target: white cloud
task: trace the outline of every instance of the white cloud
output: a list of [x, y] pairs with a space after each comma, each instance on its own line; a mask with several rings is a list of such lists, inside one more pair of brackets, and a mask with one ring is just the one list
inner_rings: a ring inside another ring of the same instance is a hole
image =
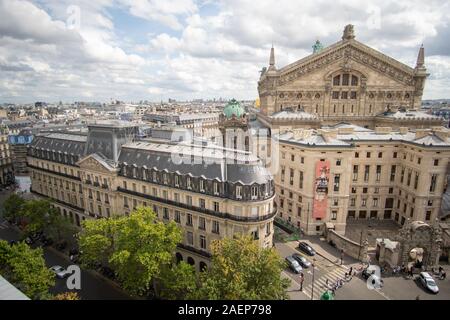
[[[430, 98], [448, 97], [450, 81], [450, 46], [448, 40], [450, 33], [450, 3], [444, 0], [412, 1], [401, 0], [369, 1], [363, 6], [356, 0], [306, 0], [300, 1], [280, 0], [276, 1], [262, 0], [256, 2], [248, 0], [205, 1], [183, 0], [166, 1], [162, 0], [35, 0], [0, 0], [0, 101], [24, 101], [48, 99], [52, 101], [85, 99], [106, 100], [113, 98], [125, 100], [165, 99], [169, 97], [180, 99], [218, 97], [255, 98], [259, 70], [268, 64], [269, 50], [272, 43], [275, 47], [277, 68], [311, 54], [311, 46], [318, 37], [326, 46], [339, 41], [344, 27], [348, 23], [354, 23], [357, 39], [413, 67], [420, 43], [426, 44], [426, 64], [431, 75], [426, 84], [424, 97]], [[125, 30], [120, 29], [124, 23], [133, 22], [136, 29], [145, 24], [142, 19], [149, 20], [156, 29], [138, 30], [149, 37], [146, 42]], [[72, 5], [79, 6], [81, 15], [80, 28], [73, 30], [67, 28], [67, 8]], [[379, 29], [370, 22], [379, 21]]]

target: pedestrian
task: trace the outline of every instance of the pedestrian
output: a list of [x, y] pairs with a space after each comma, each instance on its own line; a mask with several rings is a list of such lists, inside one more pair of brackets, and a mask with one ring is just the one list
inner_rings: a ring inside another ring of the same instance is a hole
[[329, 286], [329, 281], [327, 277], [326, 282], [327, 289]]
[[302, 271], [300, 274], [300, 287], [299, 291], [303, 291], [303, 289], [304, 275]]
[[349, 275], [352, 275], [353, 273], [353, 267], [351, 266], [349, 271]]
[[446, 272], [444, 271], [443, 270], [440, 276], [440, 280], [445, 280], [446, 276]]
[[420, 295], [417, 295], [415, 300], [420, 300]]

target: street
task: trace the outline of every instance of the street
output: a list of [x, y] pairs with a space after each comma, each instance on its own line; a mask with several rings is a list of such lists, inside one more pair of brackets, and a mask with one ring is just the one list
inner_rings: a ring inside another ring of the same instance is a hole
[[[76, 291], [82, 300], [119, 300], [130, 299], [130, 297], [114, 285], [108, 280], [93, 272], [81, 269], [81, 290], [68, 290], [67, 288], [65, 279], [56, 279], [56, 285], [49, 291], [53, 294], [56, 294], [69, 291]], [[66, 268], [73, 263], [70, 260], [54, 249], [45, 247], [44, 250], [44, 258], [48, 267], [59, 265]], [[0, 239], [9, 241], [12, 240], [19, 240], [19, 234], [4, 221], [0, 214]], [[7, 198], [10, 193], [0, 192], [0, 211], [3, 205], [3, 201]]]
[[[359, 276], [353, 276], [352, 280], [345, 282], [343, 286], [336, 290], [335, 300], [414, 300], [418, 295], [421, 300], [450, 300], [450, 279], [441, 280], [435, 279], [440, 291], [437, 295], [431, 293], [425, 290], [417, 281], [399, 276], [382, 276], [384, 283], [383, 287], [379, 289], [368, 289], [366, 281]], [[314, 300], [319, 300], [321, 295], [326, 289], [326, 279], [331, 284], [339, 279], [343, 279], [345, 274], [352, 265], [354, 269], [361, 264], [351, 262], [348, 264], [340, 265], [336, 263], [339, 258], [329, 260], [317, 254], [313, 257], [308, 256], [297, 250], [296, 248], [297, 241], [285, 243], [276, 243], [276, 249], [283, 258], [294, 253], [299, 253], [306, 257], [309, 261], [314, 263], [314, 291], [313, 288], [313, 274], [312, 267], [304, 270], [305, 280], [303, 284], [303, 292], [299, 291], [300, 285], [298, 274], [294, 274], [291, 270], [287, 269], [283, 272], [283, 277], [288, 277], [293, 281], [289, 290], [290, 299], [295, 300], [309, 300], [313, 294]], [[316, 243], [311, 246], [318, 252], [325, 253], [329, 248], [320, 249], [324, 246], [330, 246], [325, 242], [320, 246]], [[443, 265], [444, 269], [448, 272], [450, 269], [448, 265]]]

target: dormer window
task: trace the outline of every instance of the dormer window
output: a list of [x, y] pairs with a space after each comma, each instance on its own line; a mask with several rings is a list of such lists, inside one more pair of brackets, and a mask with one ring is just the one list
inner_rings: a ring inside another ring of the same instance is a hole
[[191, 190], [192, 189], [191, 178], [188, 176], [186, 179], [186, 181], [187, 189]]
[[179, 187], [179, 176], [177, 175], [175, 175], [174, 179], [174, 183], [176, 187]]
[[242, 199], [242, 186], [236, 186], [236, 198], [238, 199]]
[[155, 171], [153, 171], [152, 174], [152, 178], [153, 182], [157, 182], [157, 176]]
[[219, 186], [217, 182], [214, 182], [213, 185], [213, 189], [214, 195], [219, 195]]
[[252, 186], [251, 189], [251, 198], [253, 199], [257, 199], [258, 195], [258, 187], [256, 186]]
[[168, 184], [168, 178], [166, 173], [164, 173], [163, 176], [163, 182], [164, 184]]
[[205, 184], [204, 180], [200, 179], [199, 183], [200, 191], [201, 192], [205, 192]]

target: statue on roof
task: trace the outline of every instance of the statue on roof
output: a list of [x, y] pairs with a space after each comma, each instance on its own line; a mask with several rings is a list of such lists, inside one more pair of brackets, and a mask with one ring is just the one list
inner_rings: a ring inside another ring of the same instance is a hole
[[350, 40], [355, 38], [354, 30], [354, 26], [351, 24], [350, 24], [346, 26], [345, 27], [343, 34], [342, 40]]
[[315, 44], [312, 46], [313, 50], [313, 54], [317, 53], [323, 50], [324, 47], [323, 47], [322, 43], [318, 40], [316, 40]]

